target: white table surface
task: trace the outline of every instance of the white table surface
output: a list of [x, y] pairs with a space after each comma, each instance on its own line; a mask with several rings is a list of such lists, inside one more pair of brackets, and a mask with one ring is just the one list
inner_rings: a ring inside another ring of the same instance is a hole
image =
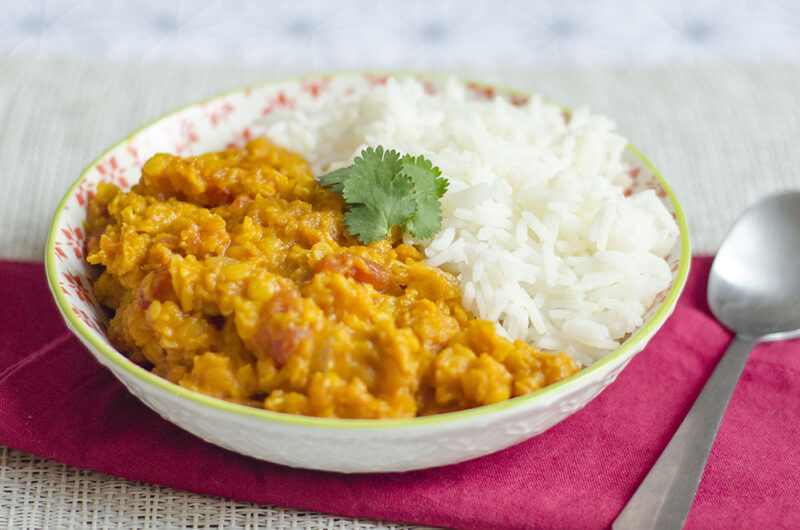
[[[538, 93], [572, 107], [584, 105], [614, 118], [622, 132], [653, 161], [674, 189], [688, 216], [694, 253], [713, 253], [736, 215], [761, 196], [783, 189], [800, 188], [800, 64], [749, 66], [735, 66], [717, 63], [709, 66], [612, 68], [508, 68], [504, 70], [452, 68], [453, 73]], [[73, 59], [48, 60], [0, 55], [0, 259], [41, 260], [50, 217], [63, 192], [97, 154], [133, 129], [174, 108], [232, 88], [284, 76], [292, 72], [270, 68], [148, 65]], [[164, 528], [180, 526], [209, 527], [378, 528], [383, 524], [207, 497], [106, 476], [54, 463], [17, 450], [0, 448], [0, 527], [114, 527]]]

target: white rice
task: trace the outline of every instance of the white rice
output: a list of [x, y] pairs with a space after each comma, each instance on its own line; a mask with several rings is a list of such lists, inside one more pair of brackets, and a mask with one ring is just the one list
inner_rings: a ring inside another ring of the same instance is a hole
[[429, 241], [423, 241], [427, 263], [452, 271], [460, 279], [464, 305], [477, 316], [496, 322], [502, 333], [512, 339], [520, 339], [546, 351], [565, 351], [586, 365], [614, 350], [641, 322], [647, 307], [669, 283], [672, 275], [664, 258], [680, 233], [674, 220], [652, 190], [623, 196], [630, 177], [622, 156], [628, 141], [612, 131], [614, 123], [585, 109], [575, 110], [567, 122], [561, 109], [534, 96], [527, 104], [516, 106], [502, 98], [480, 99], [457, 81], [448, 81], [436, 95], [427, 94], [422, 84], [412, 79], [391, 80], [384, 86], [377, 86], [363, 97], [346, 99], [321, 97], [301, 110], [275, 110], [259, 124], [269, 139], [305, 155], [316, 175], [351, 164], [365, 147], [379, 145], [431, 159], [451, 183], [443, 201], [443, 229]]

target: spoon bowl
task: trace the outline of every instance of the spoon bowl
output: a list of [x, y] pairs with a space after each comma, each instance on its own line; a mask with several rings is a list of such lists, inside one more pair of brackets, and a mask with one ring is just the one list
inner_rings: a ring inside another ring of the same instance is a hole
[[713, 263], [708, 284], [708, 301], [713, 314], [723, 324], [741, 337], [751, 337], [762, 341], [786, 339], [800, 335], [800, 238], [800, 192], [790, 192], [761, 200], [740, 217], [729, 232]]

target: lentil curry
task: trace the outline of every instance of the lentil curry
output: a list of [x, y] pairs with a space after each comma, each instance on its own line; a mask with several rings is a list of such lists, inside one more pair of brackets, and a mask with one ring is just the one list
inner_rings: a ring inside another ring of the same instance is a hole
[[498, 335], [492, 322], [476, 319], [461, 305], [458, 280], [450, 273], [425, 264], [419, 249], [403, 243], [398, 228], [390, 237], [364, 246], [346, 232], [342, 217], [346, 207], [341, 196], [319, 186], [303, 158], [261, 138], [252, 141], [244, 148], [187, 158], [158, 153], [143, 165], [141, 181], [127, 193], [110, 184], [101, 184], [88, 208], [88, 261], [103, 269], [93, 286], [98, 299], [113, 312], [108, 331], [112, 342], [134, 361], [174, 383], [219, 398], [275, 411], [318, 416], [354, 418], [410, 417], [457, 410], [493, 403], [530, 392], [574, 374], [579, 368], [565, 353], [553, 355], [537, 351], [522, 341], [512, 342]]

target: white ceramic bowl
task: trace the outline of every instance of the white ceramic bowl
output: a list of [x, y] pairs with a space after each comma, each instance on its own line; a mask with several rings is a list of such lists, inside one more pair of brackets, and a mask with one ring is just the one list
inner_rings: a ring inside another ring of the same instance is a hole
[[[567, 379], [536, 392], [496, 404], [453, 413], [403, 420], [353, 420], [314, 418], [279, 413], [238, 405], [197, 393], [171, 383], [134, 364], [112, 346], [106, 335], [107, 317], [92, 294], [89, 268], [84, 260], [84, 224], [87, 202], [100, 182], [112, 182], [126, 189], [138, 180], [142, 163], [157, 151], [186, 156], [242, 145], [251, 137], [250, 122], [278, 107], [303, 107], [323, 92], [338, 95], [358, 93], [387, 80], [383, 75], [355, 74], [317, 77], [272, 83], [239, 90], [178, 110], [143, 127], [101, 154], [80, 176], [65, 195], [54, 216], [46, 249], [46, 266], [49, 283], [58, 306], [70, 328], [101, 363], [113, 372], [134, 394], [163, 417], [210, 442], [245, 455], [290, 466], [342, 472], [402, 471], [451, 464], [495, 452], [541, 433], [587, 404], [611, 383], [636, 353], [640, 352], [672, 312], [688, 275], [690, 256], [686, 223], [677, 199], [651, 164], [631, 146], [626, 155], [639, 172], [634, 190], [654, 188], [679, 225], [681, 236], [668, 259], [673, 275], [672, 282], [645, 315], [645, 322], [617, 351]], [[509, 90], [468, 83], [482, 98], [505, 97], [522, 100], [527, 96]], [[423, 77], [434, 89], [441, 80]]]

